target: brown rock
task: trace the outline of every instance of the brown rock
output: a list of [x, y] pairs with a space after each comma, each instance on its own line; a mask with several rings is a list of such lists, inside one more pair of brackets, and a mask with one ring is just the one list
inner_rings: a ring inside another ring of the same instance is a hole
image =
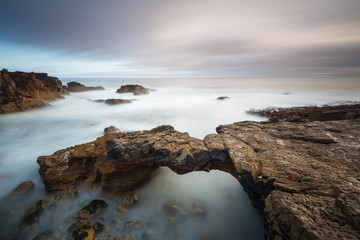
[[108, 205], [105, 201], [101, 200], [93, 200], [78, 212], [78, 220], [81, 222], [86, 221], [102, 213], [102, 212]]
[[100, 86], [94, 87], [88, 87], [77, 82], [70, 82], [68, 83], [67, 84], [67, 90], [70, 92], [78, 92], [89, 91], [100, 90], [104, 90], [104, 88]]
[[138, 198], [136, 194], [135, 195], [132, 191], [129, 191], [122, 193], [120, 198], [120, 202], [124, 205], [130, 207], [134, 205], [138, 200]]
[[108, 126], [110, 127], [106, 127], [104, 130], [104, 134], [112, 133], [116, 133], [119, 132], [119, 129], [114, 126]]
[[13, 72], [9, 72], [5, 69], [0, 72], [0, 113], [5, 113], [16, 112], [49, 106], [48, 101], [55, 100], [61, 98], [63, 94], [68, 94], [66, 89], [58, 79], [54, 77], [50, 77], [45, 73], [35, 73]]
[[144, 87], [140, 85], [126, 85], [122, 86], [115, 92], [120, 93], [134, 93], [132, 94], [137, 95], [148, 94], [149, 93], [149, 89]]
[[27, 181], [23, 182], [16, 187], [11, 194], [11, 196], [23, 196], [29, 194], [30, 192], [34, 187], [35, 186], [33, 182], [31, 181]]
[[111, 105], [115, 105], [127, 103], [131, 103], [132, 101], [133, 100], [119, 99], [106, 99], [104, 102], [107, 104]]
[[40, 216], [43, 214], [47, 206], [47, 201], [43, 199], [40, 200], [29, 205], [26, 210], [22, 221], [24, 226], [30, 226], [39, 221]]
[[93, 240], [95, 232], [92, 226], [89, 222], [84, 222], [86, 223], [83, 223], [74, 229], [72, 235], [72, 240]]

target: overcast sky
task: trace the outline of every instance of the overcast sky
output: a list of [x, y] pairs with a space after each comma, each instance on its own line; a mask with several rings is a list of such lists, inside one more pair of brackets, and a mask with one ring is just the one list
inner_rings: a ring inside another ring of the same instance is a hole
[[58, 1], [42, 0], [9, 0], [1, 2], [0, 13], [0, 67], [14, 70], [47, 72], [60, 77], [229, 77], [237, 78], [267, 77], [360, 77], [360, 0], [260, 0], [256, 1], [234, 0], [65, 0]]

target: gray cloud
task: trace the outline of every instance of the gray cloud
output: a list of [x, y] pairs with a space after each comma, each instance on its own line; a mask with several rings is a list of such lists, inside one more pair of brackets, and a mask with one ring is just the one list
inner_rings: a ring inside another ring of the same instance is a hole
[[176, 1], [154, 0], [145, 1], [135, 0], [75, 0], [52, 1], [40, 0], [13, 0], [3, 2], [0, 11], [0, 40], [39, 48], [41, 50], [56, 50], [69, 57], [79, 56], [92, 61], [126, 61], [128, 65], [119, 67], [119, 75], [124, 67], [135, 67], [140, 70], [145, 69], [160, 69], [168, 74], [186, 72], [193, 76], [244, 77], [331, 76], [360, 76], [360, 0], [319, 0], [315, 2], [310, 0], [296, 1], [283, 0], [265, 1], [216, 0]]

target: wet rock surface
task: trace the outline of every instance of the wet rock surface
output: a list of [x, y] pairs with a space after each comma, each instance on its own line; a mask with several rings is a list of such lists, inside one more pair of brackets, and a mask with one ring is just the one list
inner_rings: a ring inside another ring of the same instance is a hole
[[49, 106], [49, 101], [55, 100], [61, 98], [65, 94], [69, 94], [58, 78], [48, 76], [46, 73], [41, 73], [9, 72], [4, 68], [0, 73], [0, 113], [8, 113], [29, 110]]
[[[104, 190], [111, 191], [115, 188], [123, 192], [136, 186], [152, 175], [161, 166], [167, 166], [177, 173], [182, 174], [193, 171], [219, 169], [230, 173], [239, 180], [251, 199], [253, 205], [263, 210], [265, 218], [266, 238], [272, 239], [281, 237], [285, 239], [357, 239], [360, 234], [359, 224], [360, 208], [360, 128], [359, 109], [352, 104], [350, 114], [343, 114], [343, 105], [331, 109], [334, 115], [343, 117], [339, 120], [333, 120], [327, 108], [313, 108], [314, 113], [308, 111], [306, 121], [295, 121], [286, 117], [277, 117], [278, 121], [272, 122], [241, 122], [219, 126], [216, 134], [207, 135], [203, 140], [190, 137], [187, 133], [178, 132], [170, 126], [162, 126], [148, 131], [107, 134], [93, 142], [58, 151], [52, 155], [39, 158], [40, 172], [48, 191], [62, 191], [100, 184]], [[174, 216], [169, 216], [168, 223], [175, 224]], [[206, 209], [198, 207], [200, 215], [206, 213]], [[277, 116], [287, 116], [278, 109]], [[315, 119], [323, 121], [311, 121]]]
[[84, 85], [77, 82], [68, 82], [67, 85], [67, 90], [70, 92], [78, 92], [89, 91], [100, 90], [104, 90], [104, 88], [102, 86], [90, 87]]
[[119, 93], [133, 93], [135, 95], [139, 95], [148, 94], [150, 90], [149, 88], [146, 88], [140, 85], [136, 85], [138, 84], [134, 85], [124, 85], [119, 88], [116, 92]]

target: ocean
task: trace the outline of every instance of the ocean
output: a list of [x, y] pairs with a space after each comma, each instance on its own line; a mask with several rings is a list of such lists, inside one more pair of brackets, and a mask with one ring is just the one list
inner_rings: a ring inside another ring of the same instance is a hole
[[[360, 101], [360, 80], [340, 79], [164, 79], [127, 79], [103, 78], [77, 79], [60, 79], [64, 83], [74, 80], [88, 86], [103, 86], [106, 90], [73, 93], [60, 100], [52, 102], [50, 107], [25, 112], [0, 115], [0, 199], [6, 196], [21, 182], [31, 180], [35, 183], [36, 187], [28, 197], [18, 202], [7, 203], [0, 206], [0, 214], [5, 217], [11, 209], [23, 208], [32, 201], [42, 198], [52, 198], [46, 192], [37, 172], [39, 168], [36, 162], [38, 156], [51, 154], [60, 149], [94, 140], [102, 135], [105, 127], [112, 125], [124, 131], [147, 130], [163, 124], [172, 125], [176, 130], [189, 133], [192, 137], [203, 138], [208, 134], [213, 133], [218, 125], [247, 120], [262, 121], [266, 118], [248, 114], [247, 110], [274, 107], [288, 107], [333, 104]], [[135, 239], [160, 239], [263, 239], [264, 234], [263, 219], [261, 212], [251, 206], [248, 198], [238, 181], [229, 174], [218, 171], [189, 173], [184, 175], [177, 175], [168, 169], [164, 169], [152, 181], [133, 191], [140, 197], [139, 206], [131, 210], [126, 216], [129, 221], [142, 221], [142, 227], [134, 233], [128, 233]], [[80, 193], [72, 203], [64, 202], [54, 209], [47, 212], [39, 224], [39, 229], [29, 232], [30, 240], [42, 231], [50, 229], [61, 232], [66, 232], [67, 226], [63, 221], [77, 214], [83, 204], [94, 199], [104, 199], [112, 206], [116, 208], [117, 201], [101, 196], [98, 189], [88, 193]], [[200, 219], [190, 216], [170, 227], [165, 222], [166, 214], [161, 207], [165, 204], [174, 204], [187, 211], [194, 202], [199, 202], [206, 210], [206, 216]], [[145, 95], [119, 94], [115, 90], [125, 84], [139, 84], [152, 89], [150, 93]], [[3, 236], [12, 237], [18, 233], [16, 220], [10, 221], [0, 227]], [[137, 99], [130, 104], [108, 105], [93, 100], [110, 98]], [[114, 227], [108, 234], [115, 234], [119, 237], [126, 233], [126, 229]], [[22, 210], [12, 212], [12, 219], [20, 218]], [[116, 224], [108, 220], [104, 220], [105, 226]], [[219, 96], [226, 96], [230, 99], [216, 100]]]

